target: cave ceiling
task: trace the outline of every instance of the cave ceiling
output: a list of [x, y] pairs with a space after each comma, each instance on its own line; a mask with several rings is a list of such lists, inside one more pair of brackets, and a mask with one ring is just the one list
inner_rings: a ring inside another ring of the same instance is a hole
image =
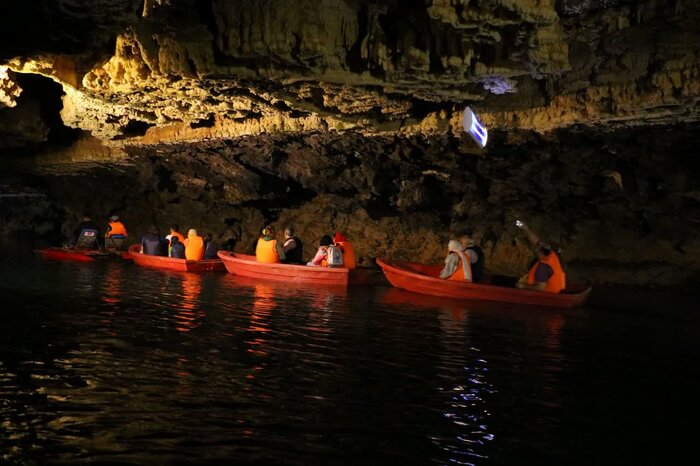
[[[64, 125], [85, 131], [107, 144], [153, 144], [282, 132], [354, 131], [367, 135], [459, 134], [461, 110], [469, 104], [490, 129], [546, 132], [575, 125], [605, 129], [631, 126], [698, 121], [700, 114], [700, 27], [700, 2], [675, 0], [637, 2], [609, 0], [436, 0], [412, 1], [312, 0], [45, 0], [28, 2], [4, 2], [0, 54], [0, 122], [13, 118], [11, 112], [31, 114], [17, 105], [23, 91], [21, 75], [38, 74], [59, 84], [63, 93], [60, 117]], [[41, 141], [48, 133], [39, 125], [1, 125], [24, 141]]]

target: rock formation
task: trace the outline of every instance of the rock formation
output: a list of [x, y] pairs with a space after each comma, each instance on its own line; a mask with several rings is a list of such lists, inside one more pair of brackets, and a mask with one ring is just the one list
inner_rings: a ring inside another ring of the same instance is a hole
[[[67, 229], [84, 208], [102, 216], [118, 211], [138, 229], [153, 221], [204, 225], [223, 239], [234, 236], [245, 250], [265, 221], [294, 222], [310, 243], [333, 227], [349, 231], [365, 261], [382, 254], [434, 262], [439, 258], [450, 230], [467, 224], [475, 227], [497, 272], [520, 272], [530, 251], [510, 226], [515, 216], [527, 218], [541, 233], [564, 247], [573, 274], [583, 279], [629, 283], [677, 283], [695, 278], [700, 268], [700, 169], [691, 154], [697, 150], [700, 113], [700, 27], [700, 3], [687, 1], [499, 0], [364, 1], [360, 0], [146, 0], [41, 0], [11, 4], [6, 11], [0, 51], [0, 149], [9, 169], [0, 178], [7, 196], [0, 198], [0, 231]], [[475, 109], [490, 132], [490, 143], [481, 151], [462, 131], [459, 118], [466, 104]], [[23, 215], [18, 203], [34, 198], [13, 196], [29, 189], [45, 195], [41, 209], [36, 206]]]

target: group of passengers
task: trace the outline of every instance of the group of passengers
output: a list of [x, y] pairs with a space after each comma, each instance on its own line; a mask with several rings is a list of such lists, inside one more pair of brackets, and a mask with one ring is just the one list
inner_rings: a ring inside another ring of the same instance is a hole
[[[543, 241], [523, 223], [518, 221], [517, 226], [523, 230], [528, 238], [536, 246], [536, 257], [529, 266], [528, 273], [521, 277], [516, 284], [517, 288], [554, 293], [558, 293], [566, 288], [565, 273], [558, 255], [551, 246]], [[448, 242], [448, 252], [445, 260], [445, 264], [439, 275], [440, 278], [455, 281], [479, 283], [484, 281], [484, 271], [485, 257], [483, 252], [473, 239], [471, 230], [464, 230], [457, 239], [453, 239]]]
[[313, 259], [305, 263], [303, 257], [303, 242], [295, 234], [293, 227], [287, 227], [284, 232], [284, 241], [280, 242], [276, 238], [274, 226], [268, 225], [262, 229], [261, 233], [256, 245], [256, 261], [266, 263], [281, 263], [325, 267], [341, 267], [351, 269], [356, 268], [356, 259], [353, 246], [341, 232], [335, 232], [334, 236], [324, 235], [320, 238], [319, 246]]
[[175, 258], [192, 260], [217, 259], [218, 246], [213, 240], [213, 236], [210, 232], [204, 237], [200, 236], [195, 228], [190, 228], [186, 237], [180, 232], [178, 224], [171, 224], [169, 234], [164, 237], [161, 235], [157, 226], [153, 225], [149, 228], [149, 233], [143, 236], [141, 242], [141, 253], [149, 255], [170, 257]]
[[[334, 236], [322, 235], [314, 258], [306, 263], [303, 258], [303, 243], [295, 234], [293, 226], [284, 230], [284, 242], [277, 241], [274, 227], [269, 225], [263, 228], [256, 245], [256, 261], [266, 263], [281, 263], [323, 267], [341, 267], [353, 269], [357, 266], [353, 246], [341, 232], [335, 232]], [[163, 238], [154, 224], [141, 241], [141, 253], [151, 255], [193, 260], [216, 259], [218, 248], [210, 233], [201, 238], [196, 229], [189, 229], [187, 237], [180, 233], [178, 224], [172, 224], [168, 235]], [[518, 221], [517, 226], [523, 230], [528, 238], [536, 247], [536, 257], [529, 266], [528, 272], [515, 283], [518, 288], [557, 293], [565, 289], [565, 273], [558, 255], [549, 244], [544, 242], [523, 223]], [[439, 277], [451, 281], [480, 283], [484, 281], [485, 256], [481, 248], [475, 243], [472, 230], [466, 229], [448, 242], [448, 252]], [[74, 232], [73, 247], [99, 246], [99, 226], [86, 214]], [[126, 228], [117, 215], [112, 215], [109, 220], [104, 238], [104, 247], [119, 250], [128, 236]]]
[[104, 243], [100, 244], [100, 233], [101, 229], [97, 223], [93, 221], [90, 215], [86, 214], [82, 216], [82, 220], [74, 231], [72, 238], [71, 246], [79, 248], [86, 248], [103, 247], [111, 249], [120, 249], [128, 236], [126, 228], [117, 215], [112, 215], [109, 219], [104, 237]]
[[[210, 232], [204, 238], [199, 235], [196, 229], [189, 229], [187, 237], [180, 233], [178, 224], [172, 224], [170, 228], [170, 233], [163, 238], [155, 224], [150, 227], [148, 233], [142, 237], [140, 252], [144, 254], [194, 260], [211, 259], [217, 259], [218, 248]], [[100, 228], [87, 213], [73, 233], [72, 246], [78, 248], [103, 248], [115, 250], [121, 250], [128, 235], [126, 228], [117, 215], [111, 216], [107, 226], [103, 244], [100, 243]]]

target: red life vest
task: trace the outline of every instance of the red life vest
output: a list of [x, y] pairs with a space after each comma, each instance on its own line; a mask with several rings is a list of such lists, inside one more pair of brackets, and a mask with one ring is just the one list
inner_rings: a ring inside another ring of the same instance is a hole
[[340, 247], [343, 253], [343, 267], [350, 269], [356, 269], [356, 259], [353, 247], [351, 243], [347, 241], [340, 241], [335, 244]]
[[552, 251], [549, 255], [543, 257], [532, 266], [528, 274], [528, 285], [536, 285], [535, 274], [538, 266], [542, 263], [550, 266], [553, 272], [552, 276], [547, 280], [545, 289], [542, 291], [553, 293], [558, 293], [566, 288], [565, 274], [562, 268], [558, 257], [556, 253]]

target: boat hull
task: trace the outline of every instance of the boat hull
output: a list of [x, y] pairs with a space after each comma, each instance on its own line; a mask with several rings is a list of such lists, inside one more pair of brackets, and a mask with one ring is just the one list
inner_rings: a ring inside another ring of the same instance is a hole
[[91, 262], [98, 259], [113, 257], [112, 254], [97, 250], [78, 250], [66, 249], [55, 247], [42, 249], [34, 251], [46, 259], [85, 262]]
[[131, 260], [136, 264], [140, 266], [157, 268], [169, 270], [192, 272], [210, 272], [208, 271], [222, 272], [226, 271], [224, 264], [220, 259], [204, 260], [195, 261], [191, 260], [142, 254], [140, 252], [141, 248], [140, 245], [132, 245], [129, 249], [129, 254], [123, 258]]
[[489, 301], [547, 307], [570, 308], [582, 305], [587, 299], [591, 291], [591, 287], [573, 287], [562, 293], [557, 294], [488, 284], [449, 281], [438, 278], [440, 267], [406, 262], [377, 259], [377, 263], [382, 269], [387, 279], [394, 287], [417, 293], [441, 297], [480, 301]]
[[259, 263], [254, 256], [233, 253], [219, 250], [218, 255], [222, 260], [228, 272], [239, 276], [276, 281], [291, 283], [304, 283], [347, 286], [349, 279], [349, 271], [345, 268], [311, 267], [310, 266], [273, 263]]

